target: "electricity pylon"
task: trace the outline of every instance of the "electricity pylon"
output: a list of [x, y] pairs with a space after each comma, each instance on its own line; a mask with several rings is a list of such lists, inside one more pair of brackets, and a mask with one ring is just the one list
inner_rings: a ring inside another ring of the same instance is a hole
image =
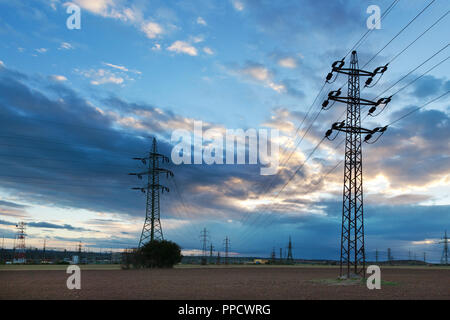
[[291, 237], [289, 237], [288, 252], [286, 261], [287, 263], [291, 263], [292, 264], [294, 262], [292, 252], [292, 244]]
[[212, 243], [210, 243], [210, 263], [213, 263], [213, 257], [214, 247]]
[[26, 263], [26, 249], [25, 242], [26, 232], [25, 234], [26, 227], [26, 223], [22, 222], [19, 222], [16, 226], [17, 229], [16, 240], [14, 248], [14, 262], [17, 263]]
[[390, 265], [392, 263], [393, 259], [391, 251], [391, 248], [388, 248], [387, 255], [387, 259]]
[[163, 194], [164, 191], [169, 192], [169, 188], [159, 183], [159, 174], [166, 174], [166, 178], [173, 177], [172, 171], [160, 167], [160, 163], [169, 163], [169, 158], [159, 153], [157, 149], [157, 143], [154, 137], [151, 150], [146, 157], [140, 158], [133, 158], [133, 160], [139, 160], [146, 166], [146, 171], [138, 173], [131, 173], [128, 175], [134, 175], [141, 179], [145, 176], [147, 176], [147, 184], [143, 187], [131, 188], [134, 190], [139, 190], [144, 193], [146, 193], [146, 214], [144, 223], [139, 243], [139, 248], [149, 242], [157, 240], [164, 240], [160, 218], [160, 190]]
[[372, 72], [359, 69], [357, 54], [354, 50], [351, 55], [350, 68], [344, 68], [344, 60], [334, 62], [332, 66], [332, 72], [327, 75], [327, 82], [333, 77], [333, 73], [348, 75], [348, 94], [345, 98], [341, 96], [341, 89], [329, 92], [328, 97], [322, 105], [323, 110], [330, 109], [329, 100], [346, 103], [347, 107], [346, 120], [333, 124], [332, 128], [326, 132], [326, 136], [330, 141], [335, 139], [337, 135], [332, 139], [330, 137], [334, 130], [340, 132], [345, 132], [346, 136], [343, 199], [341, 235], [340, 276], [349, 278], [353, 275], [365, 277], [365, 255], [364, 232], [363, 197], [362, 147], [361, 135], [366, 133], [365, 142], [369, 141], [375, 133], [384, 133], [388, 127], [371, 129], [361, 128], [361, 116], [360, 109], [361, 105], [372, 106], [369, 113], [373, 113], [378, 105], [385, 105], [390, 102], [390, 98], [383, 98], [375, 102], [360, 98], [360, 77], [369, 77], [366, 82], [366, 86], [370, 85], [375, 75], [385, 73], [387, 66], [377, 68]]
[[202, 254], [201, 263], [202, 265], [206, 265], [207, 261], [207, 251], [208, 233], [205, 227], [201, 232], [200, 236], [202, 243]]
[[448, 239], [447, 232], [446, 230], [444, 236], [440, 242], [444, 244], [444, 246], [441, 258], [441, 264], [449, 265], [448, 264]]
[[225, 264], [228, 265], [229, 263], [229, 254], [230, 244], [230, 240], [227, 236], [224, 241], [225, 255]]
[[272, 264], [275, 264], [276, 262], [276, 257], [275, 248], [273, 248], [271, 255], [271, 260]]

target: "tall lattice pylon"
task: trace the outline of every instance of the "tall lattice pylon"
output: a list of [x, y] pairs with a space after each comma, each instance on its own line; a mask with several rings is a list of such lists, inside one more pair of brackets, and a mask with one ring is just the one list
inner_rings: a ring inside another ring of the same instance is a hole
[[157, 142], [154, 137], [153, 140], [151, 150], [146, 157], [140, 158], [132, 158], [135, 160], [140, 160], [146, 167], [146, 171], [138, 173], [131, 173], [128, 175], [134, 175], [141, 179], [145, 176], [147, 176], [147, 184], [143, 187], [131, 188], [134, 190], [140, 190], [141, 192], [146, 193], [146, 214], [144, 223], [139, 243], [139, 248], [149, 242], [156, 240], [164, 240], [160, 217], [160, 190], [163, 194], [164, 191], [169, 192], [169, 188], [159, 183], [160, 179], [159, 174], [165, 174], [167, 178], [169, 177], [173, 177], [173, 172], [160, 166], [161, 163], [169, 163], [169, 158], [159, 153], [158, 154]]
[[17, 230], [16, 239], [14, 249], [14, 263], [26, 263], [26, 253], [25, 238], [26, 234], [25, 231], [26, 227], [26, 223], [22, 222], [19, 222], [16, 226]]
[[390, 98], [383, 98], [375, 102], [360, 98], [360, 77], [364, 76], [369, 77], [365, 86], [369, 86], [376, 74], [381, 74], [386, 71], [387, 66], [377, 68], [372, 72], [359, 69], [357, 54], [354, 50], [351, 55], [350, 68], [344, 68], [344, 60], [333, 62], [332, 71], [327, 77], [327, 81], [331, 78], [333, 72], [348, 75], [348, 94], [345, 98], [341, 96], [341, 89], [329, 93], [328, 98], [322, 105], [323, 109], [327, 109], [329, 100], [336, 102], [343, 102], [347, 104], [346, 120], [339, 123], [334, 123], [331, 129], [327, 132], [326, 137], [329, 139], [334, 129], [346, 133], [343, 199], [341, 235], [340, 273], [341, 277], [365, 276], [365, 254], [364, 231], [363, 192], [362, 147], [361, 135], [366, 134], [365, 141], [368, 142], [376, 132], [383, 133], [387, 127], [370, 130], [361, 127], [361, 114], [360, 109], [361, 105], [372, 106], [371, 114], [378, 105], [389, 103]]
[[447, 235], [447, 231], [445, 231], [444, 237], [443, 237], [441, 242], [439, 242], [444, 244], [444, 246], [441, 258], [441, 264], [449, 265], [448, 264], [448, 250], [449, 252], [448, 245], [448, 240], [449, 240]]
[[292, 244], [291, 237], [289, 237], [288, 251], [286, 261], [288, 263], [292, 263], [294, 262], [293, 258], [292, 249]]

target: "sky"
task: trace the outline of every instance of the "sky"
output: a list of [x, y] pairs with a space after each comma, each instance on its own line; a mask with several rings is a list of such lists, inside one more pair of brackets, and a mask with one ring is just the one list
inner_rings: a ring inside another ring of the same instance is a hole
[[[225, 237], [230, 237], [232, 254], [244, 256], [269, 256], [273, 248], [286, 248], [291, 235], [295, 258], [334, 259], [339, 257], [342, 205], [343, 164], [336, 166], [344, 157], [343, 134], [334, 141], [325, 140], [309, 160], [308, 156], [334, 122], [341, 120], [346, 106], [339, 102], [313, 120], [328, 92], [347, 84], [343, 74], [320, 91], [333, 62], [343, 58], [367, 30], [368, 6], [378, 4], [382, 15], [393, 1], [335, 1], [197, 0], [188, 1], [64, 0], [0, 1], [0, 235], [9, 249], [14, 245], [15, 226], [18, 221], [27, 222], [27, 246], [42, 247], [45, 238], [49, 248], [74, 250], [80, 240], [87, 251], [118, 250], [137, 246], [145, 215], [145, 195], [130, 188], [139, 186], [140, 181], [127, 173], [143, 169], [131, 158], [144, 156], [151, 146], [150, 137], [157, 137], [159, 152], [169, 156], [174, 146], [170, 136], [176, 129], [193, 130], [195, 120], [221, 132], [227, 129], [279, 129], [280, 163], [276, 176], [260, 176], [260, 165], [168, 164], [176, 178], [162, 180], [171, 190], [161, 196], [161, 217], [164, 238], [177, 242], [186, 254], [196, 254], [201, 247], [200, 231], [207, 227], [214, 249], [222, 251]], [[426, 251], [429, 261], [439, 261], [442, 250], [439, 240], [450, 225], [450, 99], [445, 96], [392, 125], [376, 144], [363, 144], [364, 206], [367, 257], [372, 260], [377, 249], [383, 259], [390, 247], [394, 258], [406, 259], [409, 251], [421, 258]], [[395, 59], [375, 87], [362, 89], [361, 96], [370, 99], [391, 95], [401, 89], [379, 116], [366, 118], [367, 109], [362, 107], [363, 127], [372, 128], [386, 125], [448, 91], [450, 87], [448, 53], [448, 15], [441, 20]], [[357, 48], [359, 65], [370, 71], [388, 62], [449, 10], [449, 1], [436, 0], [409, 25], [410, 21], [432, 1], [400, 0], [381, 21], [381, 28], [372, 30]], [[70, 15], [66, 10], [72, 3], [80, 7], [81, 29], [68, 29], [66, 23]], [[409, 83], [443, 60], [443, 62], [416, 81]]]

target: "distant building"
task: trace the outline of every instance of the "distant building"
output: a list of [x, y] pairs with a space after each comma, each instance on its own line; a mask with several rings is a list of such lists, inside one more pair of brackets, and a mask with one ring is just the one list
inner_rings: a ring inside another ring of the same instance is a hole
[[254, 259], [253, 262], [255, 264], [268, 264], [269, 260], [265, 259]]

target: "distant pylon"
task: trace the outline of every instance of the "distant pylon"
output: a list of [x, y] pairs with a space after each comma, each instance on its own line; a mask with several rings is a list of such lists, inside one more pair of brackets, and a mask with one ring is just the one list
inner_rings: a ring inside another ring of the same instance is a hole
[[216, 263], [218, 266], [221, 262], [220, 255], [220, 251], [217, 251], [217, 259]]
[[441, 258], [441, 264], [449, 265], [448, 264], [448, 239], [447, 232], [446, 230], [444, 236], [440, 242], [444, 244], [443, 250]]
[[131, 173], [128, 175], [135, 175], [141, 180], [143, 176], [147, 176], [147, 184], [142, 187], [131, 188], [134, 190], [139, 190], [144, 193], [146, 193], [146, 215], [138, 247], [142, 246], [149, 242], [156, 240], [164, 240], [160, 218], [160, 192], [169, 192], [169, 188], [160, 184], [159, 179], [159, 174], [166, 174], [167, 179], [169, 176], [173, 177], [172, 171], [159, 167], [160, 163], [169, 163], [169, 158], [159, 153], [158, 152], [157, 143], [154, 137], [151, 150], [146, 157], [140, 158], [133, 158], [133, 160], [139, 160], [146, 166], [146, 171], [138, 173]]
[[229, 254], [230, 244], [230, 240], [227, 235], [224, 241], [225, 255], [225, 264], [228, 265], [229, 263]]
[[14, 250], [14, 262], [17, 263], [26, 263], [26, 252], [25, 239], [26, 233], [25, 235], [26, 224], [23, 222], [19, 222], [16, 226], [17, 230], [16, 239]]
[[210, 263], [213, 263], [213, 257], [214, 247], [212, 243], [210, 243]]
[[287, 258], [287, 263], [292, 263], [294, 262], [293, 258], [292, 249], [292, 244], [291, 237], [289, 237], [288, 251]]
[[271, 253], [271, 261], [274, 265], [276, 262], [276, 256], [275, 249], [274, 247]]
[[389, 263], [392, 263], [393, 258], [391, 254], [391, 248], [388, 248], [387, 255], [387, 259]]
[[375, 256], [375, 261], [378, 263], [379, 258], [379, 254], [378, 249], [376, 249]]
[[43, 250], [43, 259], [41, 260], [45, 261], [46, 257], [46, 240], [44, 237]]
[[280, 263], [283, 263], [283, 257], [282, 252], [282, 248], [280, 248], [280, 256], [279, 258], [280, 260], [279, 259]]
[[201, 232], [200, 236], [202, 243], [202, 254], [201, 263], [202, 265], [206, 265], [207, 261], [207, 251], [208, 233], [205, 227]]

